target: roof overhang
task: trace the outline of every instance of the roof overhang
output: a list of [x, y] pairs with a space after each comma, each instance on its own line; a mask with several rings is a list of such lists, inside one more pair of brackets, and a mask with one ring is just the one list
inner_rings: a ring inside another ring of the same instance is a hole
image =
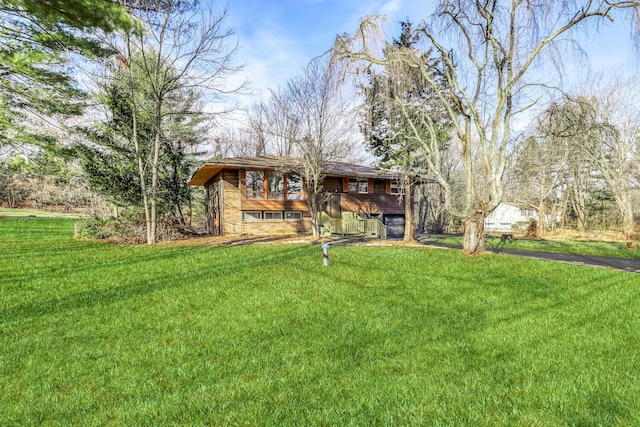
[[[233, 170], [242, 169], [254, 169], [295, 170], [300, 167], [300, 160], [289, 158], [270, 156], [256, 157], [234, 158], [215, 160], [211, 161], [204, 164], [195, 172], [190, 181], [189, 184], [193, 186], [203, 186], [218, 173], [224, 169], [229, 169]], [[328, 176], [341, 176], [355, 178], [368, 178], [397, 180], [402, 179], [403, 174], [399, 172], [376, 169], [371, 167], [339, 162], [326, 162], [323, 173]]]
[[195, 186], [203, 186], [212, 178], [222, 170], [226, 166], [220, 165], [211, 165], [205, 164], [198, 169], [194, 174], [189, 182], [190, 185]]

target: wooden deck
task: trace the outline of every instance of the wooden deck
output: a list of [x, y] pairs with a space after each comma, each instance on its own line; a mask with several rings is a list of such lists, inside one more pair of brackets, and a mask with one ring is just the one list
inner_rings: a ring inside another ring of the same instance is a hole
[[319, 224], [327, 230], [330, 234], [347, 235], [369, 235], [376, 236], [382, 239], [387, 239], [387, 226], [382, 223], [379, 219], [364, 219], [360, 218], [350, 219], [338, 219], [329, 217], [329, 215], [324, 212], [320, 212], [318, 220]]

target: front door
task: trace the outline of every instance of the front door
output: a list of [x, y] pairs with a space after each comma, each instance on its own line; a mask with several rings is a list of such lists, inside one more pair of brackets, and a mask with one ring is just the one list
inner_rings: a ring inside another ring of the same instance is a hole
[[328, 206], [327, 207], [328, 213], [331, 218], [341, 218], [341, 206], [340, 199], [341, 195], [337, 193], [332, 193], [328, 202]]

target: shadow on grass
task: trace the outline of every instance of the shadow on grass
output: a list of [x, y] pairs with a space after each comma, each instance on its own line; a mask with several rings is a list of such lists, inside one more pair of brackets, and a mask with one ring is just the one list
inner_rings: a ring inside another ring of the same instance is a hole
[[[107, 305], [132, 299], [167, 289], [184, 287], [203, 279], [204, 271], [195, 269], [188, 276], [182, 273], [166, 274], [165, 270], [157, 272], [151, 276], [142, 280], [133, 280], [129, 283], [114, 287], [85, 291], [64, 297], [17, 305], [0, 311], [0, 324], [29, 319], [69, 311]], [[240, 262], [234, 262], [232, 267], [217, 270], [214, 265], [202, 267], [206, 269], [206, 278], [211, 281], [225, 276], [244, 272], [249, 270], [291, 263], [295, 253], [299, 252], [301, 248], [292, 247], [277, 252], [270, 256], [266, 257], [261, 253], [253, 257], [246, 257]], [[136, 259], [135, 264], [152, 262], [165, 261], [175, 258], [177, 250], [172, 250], [161, 255], [155, 255], [151, 252]], [[124, 259], [119, 262], [130, 266], [132, 259]], [[211, 247], [200, 251], [211, 251]], [[110, 260], [104, 260], [105, 264]]]

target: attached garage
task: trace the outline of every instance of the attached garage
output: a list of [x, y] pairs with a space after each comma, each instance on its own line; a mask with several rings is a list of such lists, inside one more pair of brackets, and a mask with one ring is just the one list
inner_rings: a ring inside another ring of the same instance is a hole
[[405, 214], [385, 214], [383, 217], [383, 222], [387, 227], [387, 238], [404, 238]]

